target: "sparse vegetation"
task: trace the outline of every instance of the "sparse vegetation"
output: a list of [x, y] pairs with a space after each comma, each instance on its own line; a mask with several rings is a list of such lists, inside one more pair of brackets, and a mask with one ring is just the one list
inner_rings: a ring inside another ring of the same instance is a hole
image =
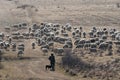
[[76, 55], [73, 55], [72, 52], [67, 51], [69, 52], [65, 53], [65, 54], [62, 58], [61, 62], [61, 66], [66, 69], [66, 73], [67, 72], [71, 75], [77, 75], [77, 73], [79, 73], [81, 71], [87, 71], [91, 70], [94, 66], [93, 66], [88, 63], [84, 61]]
[[119, 68], [120, 63], [120, 59], [116, 58], [115, 60], [103, 63], [99, 63], [94, 61], [94, 60], [86, 62], [82, 60], [82, 59], [77, 56], [72, 54], [72, 53], [68, 51], [62, 58], [61, 62], [61, 66], [65, 69], [65, 72], [72, 76], [76, 76], [79, 72], [80, 73], [83, 75], [83, 78], [89, 78], [87, 77], [91, 78], [95, 78], [96, 77], [98, 79], [108, 80], [108, 79], [110, 80], [115, 79], [119, 79], [119, 72], [120, 70], [118, 70]]
[[1, 64], [3, 52], [0, 50], [0, 69], [4, 69], [3, 68], [2, 62]]
[[117, 8], [120, 8], [120, 3], [116, 3]]
[[34, 8], [34, 6], [32, 5], [24, 4], [16, 7], [19, 8], [26, 9], [27, 7]]

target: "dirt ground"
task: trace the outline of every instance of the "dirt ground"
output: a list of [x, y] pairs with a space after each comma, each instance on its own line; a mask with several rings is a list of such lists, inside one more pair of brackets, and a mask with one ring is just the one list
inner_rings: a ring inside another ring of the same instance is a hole
[[[11, 25], [23, 22], [25, 22], [29, 24], [29, 26], [34, 23], [48, 22], [55, 23], [59, 23], [63, 25], [67, 23], [69, 23], [74, 26], [80, 26], [84, 27], [85, 30], [88, 30], [94, 26], [99, 27], [115, 28], [119, 30], [120, 30], [120, 8], [117, 8], [116, 3], [120, 3], [120, 0], [0, 0], [0, 32], [4, 32], [4, 27], [7, 26], [11, 26]], [[32, 46], [29, 43], [33, 41], [34, 40], [28, 40], [30, 41], [25, 41], [26, 46], [27, 46], [25, 50], [25, 59], [21, 60], [18, 60], [16, 56], [16, 53], [10, 52], [7, 53], [6, 56], [11, 56], [11, 60], [9, 61], [10, 60], [1, 63], [6, 67], [2, 70], [0, 70], [1, 80], [48, 80], [87, 80], [89, 79], [84, 79], [79, 76], [80, 77], [70, 77], [69, 75], [65, 74], [63, 70], [62, 70], [57, 66], [56, 65], [56, 70], [55, 72], [47, 71], [43, 67], [47, 64], [49, 64], [48, 57], [49, 56], [43, 56], [42, 52], [41, 52], [39, 47], [38, 46], [35, 50], [31, 50], [32, 48], [28, 46]]]

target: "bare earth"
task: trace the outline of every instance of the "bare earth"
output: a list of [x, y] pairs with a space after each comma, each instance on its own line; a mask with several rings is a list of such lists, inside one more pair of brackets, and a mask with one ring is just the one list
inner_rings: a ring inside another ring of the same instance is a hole
[[[30, 25], [33, 23], [50, 22], [63, 24], [69, 23], [74, 26], [82, 26], [86, 29], [88, 30], [92, 27], [94, 26], [99, 27], [109, 27], [107, 28], [113, 27], [120, 30], [120, 8], [118, 8], [116, 7], [116, 3], [120, 3], [120, 0], [0, 0], [0, 32], [3, 32], [5, 26], [10, 26], [17, 23], [26, 22]], [[47, 71], [45, 70], [44, 66], [47, 64], [49, 64], [48, 57], [49, 56], [43, 56], [43, 53], [41, 52], [39, 47], [38, 46], [35, 50], [31, 50], [32, 48], [28, 46], [31, 46], [30, 42], [34, 42], [31, 40], [27, 41], [25, 41], [25, 43], [27, 46], [27, 48], [25, 50], [25, 55], [23, 56], [27, 57], [23, 60], [18, 60], [15, 53], [7, 52], [9, 53], [5, 56], [11, 56], [12, 60], [10, 62], [9, 60], [1, 63], [3, 64], [5, 68], [2, 70], [0, 70], [1, 80], [7, 80], [5, 79], [12, 80], [87, 80], [89, 79], [84, 79], [80, 77], [70, 77], [69, 75], [65, 74], [63, 70], [62, 70], [57, 66], [55, 72]], [[25, 6], [24, 8], [20, 6]]]

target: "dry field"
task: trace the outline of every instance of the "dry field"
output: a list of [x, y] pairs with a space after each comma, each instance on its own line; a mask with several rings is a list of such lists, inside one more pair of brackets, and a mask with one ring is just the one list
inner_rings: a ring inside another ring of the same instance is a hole
[[[116, 3], [120, 3], [120, 0], [0, 0], [0, 32], [4, 32], [4, 27], [7, 26], [11, 26], [11, 25], [23, 22], [27, 22], [30, 25], [34, 23], [49, 22], [55, 23], [59, 23], [63, 25], [67, 23], [69, 23], [74, 26], [82, 26], [87, 31], [94, 26], [99, 27], [115, 28], [119, 30], [120, 30], [120, 8], [117, 8]], [[8, 58], [10, 56], [11, 59], [7, 61], [2, 62], [3, 66], [4, 64], [4, 69], [0, 70], [0, 80], [90, 80], [89, 78], [85, 79], [80, 76], [74, 77], [70, 77], [69, 75], [65, 74], [63, 70], [61, 70], [57, 65], [56, 69], [57, 68], [55, 72], [45, 71], [44, 66], [49, 63], [48, 58], [48, 56], [43, 56], [42, 52], [40, 50], [38, 46], [35, 50], [31, 50], [32, 48], [30, 42], [33, 42], [33, 40], [26, 40], [28, 41], [24, 41], [26, 45], [25, 54], [25, 59], [23, 60], [18, 60], [16, 56], [16, 53], [10, 52], [6, 52], [8, 53], [4, 55]], [[101, 58], [99, 59], [105, 61], [103, 60], [105, 59]], [[59, 57], [56, 58], [59, 59]]]

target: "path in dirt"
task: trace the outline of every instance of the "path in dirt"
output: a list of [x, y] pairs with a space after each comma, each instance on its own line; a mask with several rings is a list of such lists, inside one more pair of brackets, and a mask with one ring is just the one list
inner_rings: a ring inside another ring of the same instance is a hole
[[48, 56], [44, 56], [42, 52], [40, 51], [40, 47], [37, 46], [36, 49], [32, 50], [31, 43], [34, 41], [32, 40], [28, 40], [24, 42], [25, 44], [25, 49], [26, 47], [24, 57], [26, 57], [22, 60], [16, 61], [11, 62], [14, 70], [12, 74], [13, 75], [17, 74], [16, 78], [18, 76], [19, 78], [19, 75], [25, 78], [38, 78], [42, 80], [70, 80], [70, 79], [67, 75], [63, 75], [65, 74], [61, 71], [57, 69], [59, 69], [57, 65], [57, 67], [56, 71], [53, 72], [48, 70], [46, 72], [45, 68], [45, 65], [48, 64], [49, 64], [49, 62], [48, 58], [50, 53], [49, 52]]

